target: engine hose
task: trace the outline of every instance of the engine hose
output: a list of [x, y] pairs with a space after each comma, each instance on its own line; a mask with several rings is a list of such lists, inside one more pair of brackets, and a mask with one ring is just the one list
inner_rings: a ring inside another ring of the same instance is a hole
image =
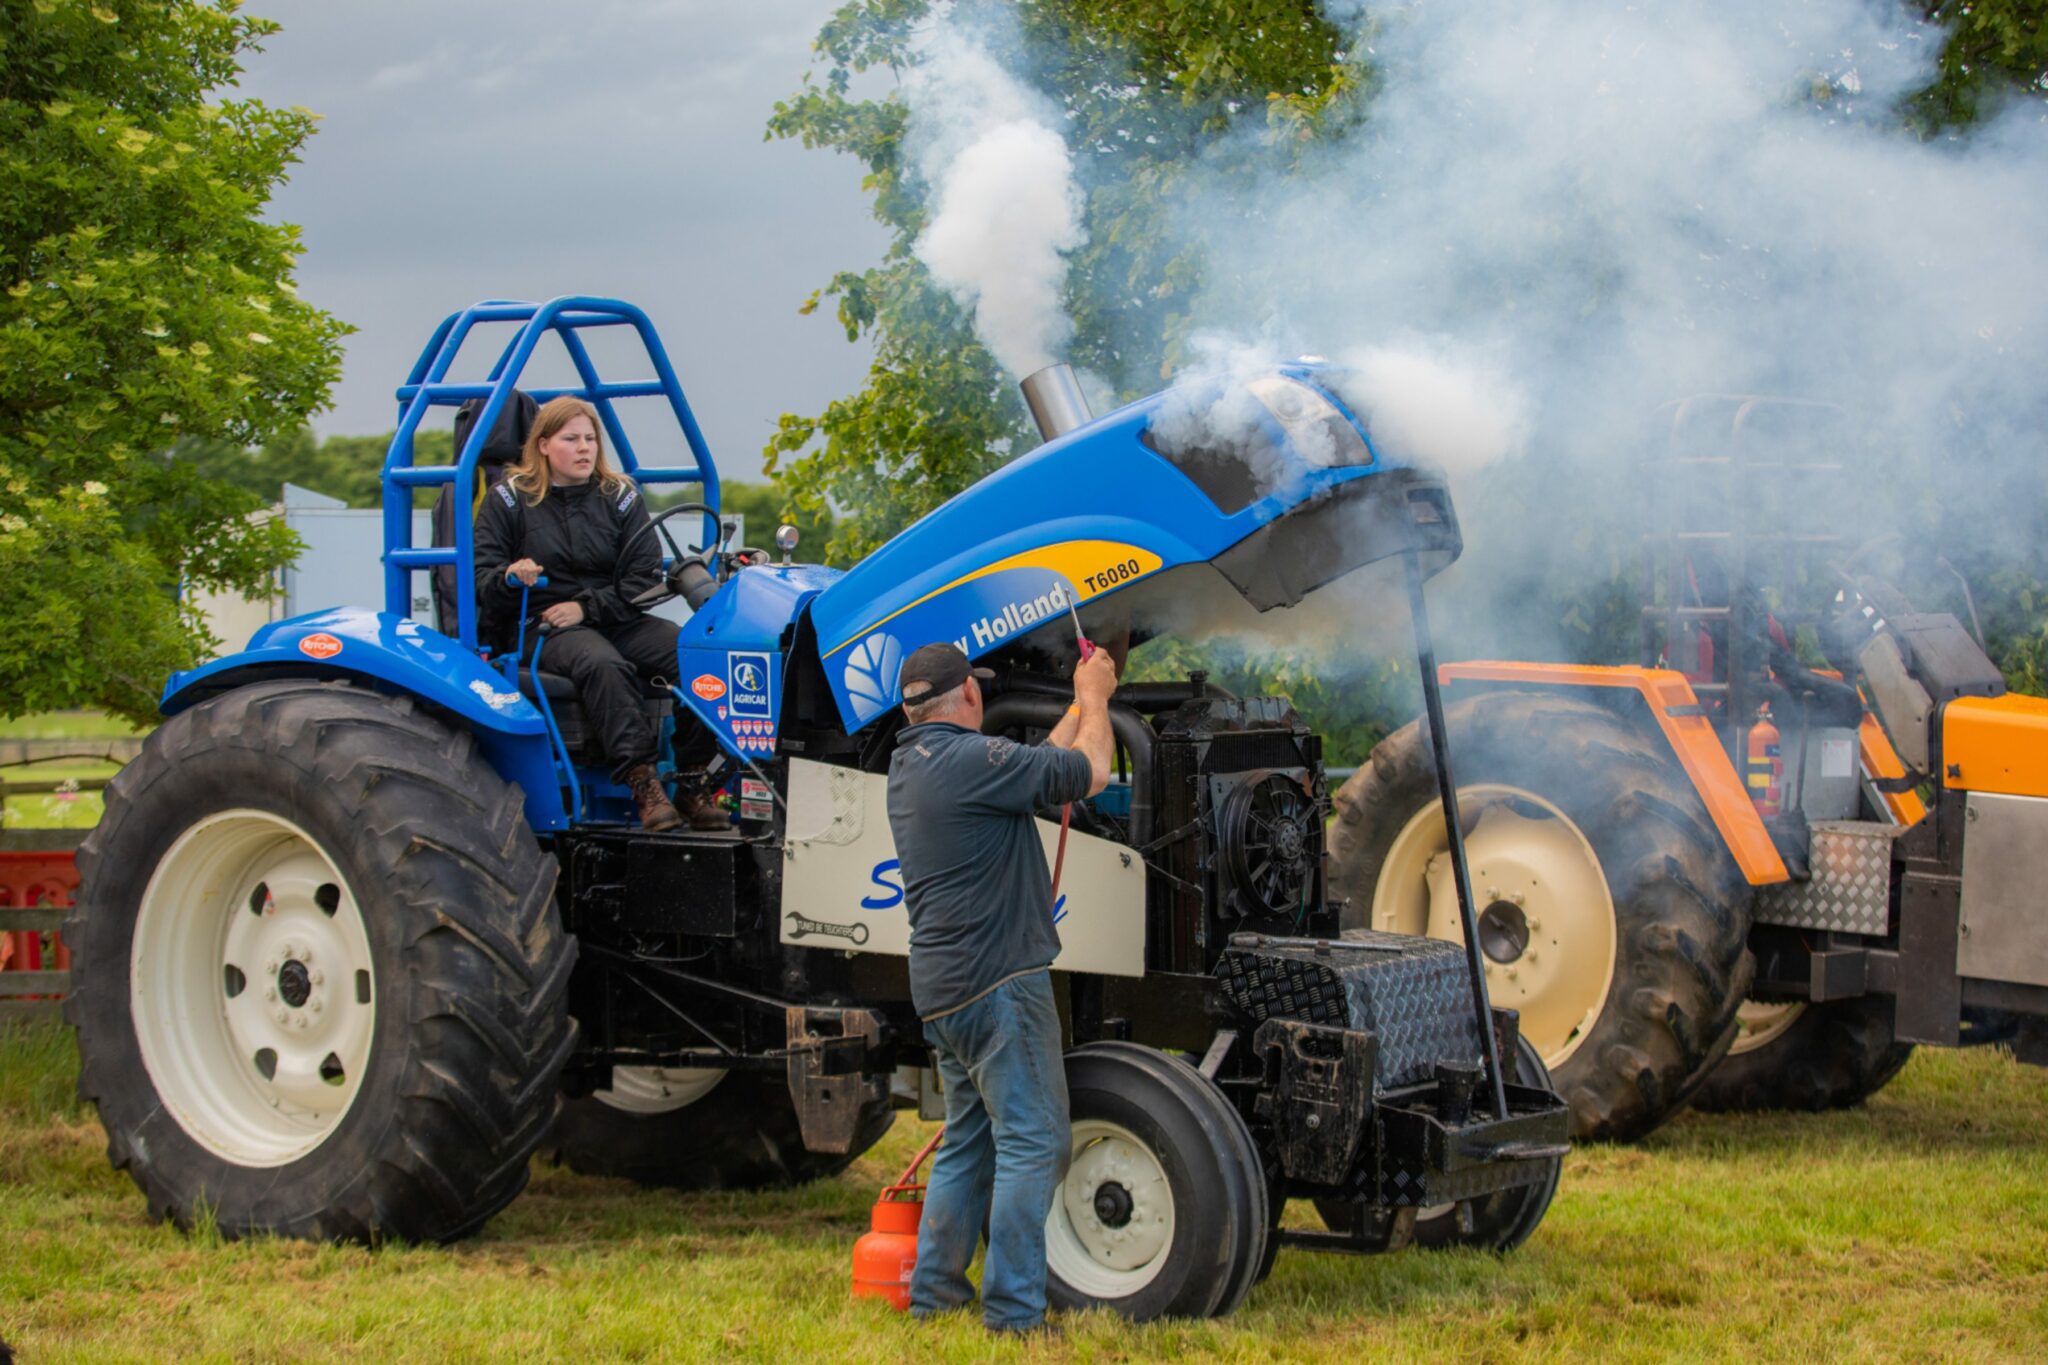
[[[1132, 766], [1129, 836], [1131, 844], [1141, 847], [1150, 840], [1154, 816], [1152, 796], [1153, 731], [1136, 709], [1114, 702], [1107, 708], [1114, 739], [1130, 754]], [[1071, 700], [1071, 692], [1064, 696], [1035, 692], [1008, 692], [985, 704], [983, 730], [992, 733], [1029, 726], [1050, 731], [1061, 721]]]

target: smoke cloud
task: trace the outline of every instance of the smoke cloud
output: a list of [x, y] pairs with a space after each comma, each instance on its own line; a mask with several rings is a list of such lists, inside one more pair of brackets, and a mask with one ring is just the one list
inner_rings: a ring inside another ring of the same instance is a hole
[[933, 213], [914, 249], [939, 284], [974, 315], [976, 334], [1005, 368], [1020, 378], [1056, 361], [1072, 329], [1060, 303], [1068, 253], [1085, 243], [1081, 196], [1074, 183], [1072, 156], [1058, 130], [1058, 109], [1007, 71], [979, 36], [954, 28], [948, 12], [918, 46], [919, 64], [912, 68], [904, 95], [911, 112], [909, 134], [922, 174], [932, 189]]
[[[1943, 35], [1906, 7], [1869, 0], [1736, 0], [1655, 6], [1561, 0], [1424, 0], [1397, 6], [1325, 0], [1377, 83], [1358, 129], [1292, 162], [1256, 127], [1218, 145], [1188, 183], [1178, 229], [1205, 259], [1207, 284], [1190, 309], [1202, 329], [1261, 342], [1274, 358], [1313, 350], [1350, 364], [1380, 445], [1452, 469], [1469, 550], [1444, 580], [1453, 587], [1454, 650], [1522, 648], [1561, 658], [1583, 653], [1584, 638], [1531, 641], [1528, 589], [1574, 577], [1612, 578], [1638, 554], [1673, 444], [1671, 402], [1702, 393], [1775, 395], [1818, 404], [1777, 439], [1834, 449], [1844, 466], [1833, 487], [1798, 489], [1764, 479], [1741, 496], [1783, 504], [1849, 543], [1902, 529], [1949, 551], [2036, 556], [2048, 449], [2048, 125], [2027, 100], [1963, 139], [1920, 141], [1896, 124], [1897, 100], [1932, 78]], [[1682, 434], [1698, 454], [1727, 453], [1730, 405]]]

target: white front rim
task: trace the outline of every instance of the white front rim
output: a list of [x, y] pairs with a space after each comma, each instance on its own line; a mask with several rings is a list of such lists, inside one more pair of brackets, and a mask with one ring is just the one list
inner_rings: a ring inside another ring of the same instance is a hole
[[[1612, 901], [1597, 854], [1578, 827], [1553, 803], [1522, 789], [1499, 785], [1460, 787], [1459, 802], [1475, 904], [1485, 943], [1492, 925], [1509, 922], [1522, 941], [1512, 950], [1512, 935], [1500, 936], [1486, 954], [1486, 981], [1491, 1004], [1520, 1011], [1520, 1030], [1553, 1069], [1571, 1056], [1587, 1036], [1606, 1002], [1616, 965], [1617, 935]], [[1433, 801], [1412, 816], [1391, 845], [1373, 893], [1372, 926], [1378, 930], [1464, 941], [1445, 826], [1439, 804]]]
[[243, 1167], [277, 1167], [300, 1158], [324, 1142], [351, 1108], [365, 1076], [374, 1034], [376, 981], [366, 929], [356, 900], [329, 855], [297, 824], [268, 812], [240, 808], [207, 817], [187, 829], [163, 856], [143, 893], [135, 924], [130, 965], [131, 1013], [142, 1058], [158, 1097], [188, 1135], [213, 1154]]
[[1746, 1000], [1737, 1008], [1738, 1033], [1728, 1052], [1733, 1057], [1764, 1047], [1784, 1034], [1805, 1011], [1808, 1002], [1798, 1001], [1776, 1003]]
[[1118, 1300], [1137, 1293], [1157, 1277], [1171, 1253], [1175, 1216], [1174, 1195], [1157, 1154], [1131, 1131], [1110, 1121], [1081, 1119], [1072, 1125], [1072, 1155], [1068, 1173], [1054, 1199], [1045, 1227], [1048, 1269], [1074, 1291], [1099, 1300]]
[[593, 1098], [615, 1109], [633, 1114], [654, 1115], [673, 1111], [697, 1102], [726, 1077], [727, 1071], [715, 1068], [676, 1068], [615, 1066], [611, 1087], [593, 1092]]

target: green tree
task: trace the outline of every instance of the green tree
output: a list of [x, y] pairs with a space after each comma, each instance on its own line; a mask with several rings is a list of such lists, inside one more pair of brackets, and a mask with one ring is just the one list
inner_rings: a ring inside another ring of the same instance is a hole
[[284, 527], [248, 516], [263, 500], [160, 453], [181, 439], [257, 445], [298, 428], [337, 378], [344, 324], [300, 301], [290, 287], [299, 233], [260, 215], [315, 123], [313, 114], [216, 96], [276, 25], [241, 15], [234, 0], [0, 0], [0, 412], [0, 573], [11, 599], [0, 619], [0, 715], [82, 704], [145, 718], [167, 673], [190, 665], [211, 644], [190, 599], [196, 588], [262, 593], [295, 546]]
[[[283, 433], [255, 449], [221, 440], [180, 441], [164, 458], [188, 466], [202, 477], [231, 484], [271, 504], [277, 502], [286, 483], [340, 499], [355, 508], [381, 507], [382, 490], [381, 471], [393, 435], [332, 435], [318, 440], [310, 428], [301, 426]], [[452, 463], [452, 432], [443, 428], [416, 432], [413, 457], [418, 464]], [[417, 489], [415, 506], [431, 506], [437, 489]]]

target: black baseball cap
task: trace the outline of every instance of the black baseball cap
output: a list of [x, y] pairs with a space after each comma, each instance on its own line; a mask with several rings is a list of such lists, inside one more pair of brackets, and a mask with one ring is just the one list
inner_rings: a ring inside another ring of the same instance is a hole
[[970, 675], [985, 680], [995, 677], [993, 670], [972, 667], [964, 653], [954, 644], [941, 642], [926, 645], [912, 652], [905, 660], [899, 672], [899, 691], [904, 701], [912, 704], [932, 698], [960, 686]]

